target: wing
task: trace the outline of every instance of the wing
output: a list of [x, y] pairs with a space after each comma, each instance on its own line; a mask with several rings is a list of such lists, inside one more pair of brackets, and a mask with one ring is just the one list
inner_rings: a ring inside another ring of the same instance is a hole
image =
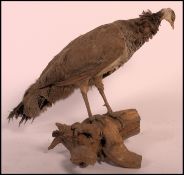
[[66, 85], [75, 83], [75, 82], [89, 77], [93, 77], [106, 67], [116, 60], [120, 55], [122, 55], [125, 50], [125, 42], [122, 35], [121, 31], [115, 23], [110, 23], [112, 24], [107, 24], [99, 27], [79, 37], [73, 41], [60, 53], [51, 61], [40, 77], [39, 80], [40, 87], [45, 87], [54, 84]]

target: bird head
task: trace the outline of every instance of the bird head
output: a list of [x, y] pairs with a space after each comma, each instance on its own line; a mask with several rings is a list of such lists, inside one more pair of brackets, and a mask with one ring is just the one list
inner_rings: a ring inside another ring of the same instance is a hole
[[161, 10], [162, 16], [161, 20], [162, 19], [164, 19], [169, 22], [172, 28], [174, 29], [175, 14], [173, 10], [170, 8], [165, 8]]

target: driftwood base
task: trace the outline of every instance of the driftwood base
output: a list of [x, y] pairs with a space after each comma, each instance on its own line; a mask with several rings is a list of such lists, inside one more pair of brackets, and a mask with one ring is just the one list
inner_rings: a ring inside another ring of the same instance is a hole
[[117, 166], [129, 168], [140, 168], [141, 164], [142, 156], [139, 155], [128, 150], [124, 144], [124, 140], [140, 132], [140, 117], [135, 109], [129, 109], [116, 112], [115, 111], [113, 115], [117, 117], [112, 117], [106, 114], [102, 115], [95, 115], [93, 120], [86, 119], [80, 123], [75, 123], [71, 126], [63, 124], [55, 123], [59, 130], [53, 131], [52, 136], [55, 137], [48, 149], [54, 148], [57, 144], [61, 143], [70, 151], [72, 164], [73, 163], [81, 167], [85, 167], [89, 165], [93, 165], [97, 161], [99, 162], [104, 161]]

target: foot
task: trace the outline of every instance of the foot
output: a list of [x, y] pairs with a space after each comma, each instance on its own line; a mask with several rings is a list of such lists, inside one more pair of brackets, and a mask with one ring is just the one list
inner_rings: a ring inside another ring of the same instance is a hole
[[124, 127], [124, 123], [123, 122], [118, 114], [113, 112], [114, 111], [109, 111], [105, 114], [113, 118], [118, 120], [122, 126], [123, 127]]
[[104, 125], [104, 121], [101, 119], [101, 115], [97, 114], [98, 115], [94, 115], [90, 117], [89, 118], [89, 122], [92, 123], [95, 121], [99, 122], [103, 125]]

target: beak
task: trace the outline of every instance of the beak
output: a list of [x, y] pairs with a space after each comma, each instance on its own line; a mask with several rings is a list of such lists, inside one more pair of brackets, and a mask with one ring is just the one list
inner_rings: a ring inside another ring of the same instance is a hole
[[174, 23], [171, 23], [171, 27], [173, 28], [174, 31]]

